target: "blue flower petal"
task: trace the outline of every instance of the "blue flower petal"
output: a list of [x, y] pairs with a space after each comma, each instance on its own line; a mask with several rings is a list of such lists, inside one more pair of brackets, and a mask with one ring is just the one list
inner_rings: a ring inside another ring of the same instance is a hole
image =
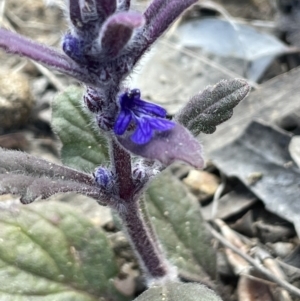
[[166, 116], [166, 110], [163, 108], [155, 104], [139, 99], [140, 100], [134, 99], [133, 101], [135, 106], [134, 109], [136, 111], [140, 113], [147, 114], [149, 115], [150, 114], [160, 117], [165, 118]]
[[117, 135], [121, 135], [124, 134], [132, 119], [132, 113], [127, 109], [122, 109], [119, 114], [114, 126], [114, 131]]
[[144, 117], [140, 118], [136, 118], [136, 121], [137, 127], [134, 133], [131, 137], [131, 139], [134, 143], [139, 144], [145, 144], [151, 140], [153, 134], [152, 131], [148, 118], [142, 118]]
[[135, 127], [134, 133], [131, 136], [131, 141], [139, 145], [148, 143], [152, 138], [155, 131], [166, 131], [172, 129], [175, 125], [175, 123], [169, 120], [165, 119], [166, 115], [166, 110], [163, 108], [157, 105], [140, 99], [140, 92], [137, 88], [132, 90], [124, 93], [119, 96], [120, 112], [114, 126], [114, 130], [115, 134], [119, 135], [123, 135], [128, 127], [131, 121], [133, 120]]
[[123, 109], [131, 109], [132, 105], [133, 105], [132, 100], [128, 95], [127, 93], [124, 93], [119, 96], [119, 102], [122, 110]]

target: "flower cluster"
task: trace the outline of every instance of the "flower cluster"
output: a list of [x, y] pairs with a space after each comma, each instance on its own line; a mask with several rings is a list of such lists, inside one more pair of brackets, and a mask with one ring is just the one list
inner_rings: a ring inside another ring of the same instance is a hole
[[95, 82], [97, 87], [104, 83], [114, 82], [116, 86], [129, 73], [143, 54], [177, 17], [181, 13], [197, 0], [174, 0], [170, 1], [160, 0], [154, 0], [144, 13], [135, 12], [130, 10], [130, 0], [90, 0], [86, 1], [78, 0], [69, 0], [69, 12], [70, 28], [69, 32], [65, 34], [62, 45], [64, 52], [68, 56], [75, 62], [86, 69]]
[[[135, 12], [127, 11], [129, 7], [120, 1], [117, 6], [116, 0], [104, 1], [89, 1], [69, 0], [70, 22], [70, 30], [64, 35], [62, 47], [66, 55], [78, 64], [86, 69], [89, 73], [94, 74], [97, 79], [96, 87], [111, 83], [118, 84], [123, 77], [130, 71], [133, 66], [132, 61], [129, 57], [128, 53], [135, 43], [135, 37], [140, 33], [139, 29], [144, 23], [144, 18], [142, 14]], [[124, 57], [128, 58], [125, 61]]]
[[[166, 111], [159, 106], [141, 100], [139, 90], [126, 91], [119, 96], [116, 88], [132, 68], [139, 58], [160, 33], [162, 29], [152, 22], [152, 18], [151, 7], [143, 14], [136, 12], [129, 11], [130, 1], [101, 0], [89, 1], [69, 0], [70, 29], [63, 37], [62, 47], [66, 55], [89, 72], [97, 77], [97, 84], [88, 86], [83, 99], [89, 110], [96, 114], [97, 125], [103, 130], [108, 131], [113, 129], [116, 135], [123, 135], [130, 125], [134, 125], [135, 129], [130, 139], [137, 144], [145, 144], [149, 142], [156, 131], [160, 132], [172, 129], [175, 123], [166, 119]], [[162, 1], [156, 1], [162, 11], [167, 8]], [[162, 27], [166, 27], [167, 23], [161, 23]], [[153, 33], [154, 24], [157, 28]]]
[[[198, 0], [153, 0], [144, 13], [130, 11], [130, 0], [67, 0], [69, 31], [63, 36], [62, 43], [63, 53], [41, 44], [37, 43], [4, 29], [0, 29], [0, 47], [9, 52], [25, 56], [56, 70], [71, 76], [87, 86], [83, 99], [86, 106], [94, 115], [99, 128], [106, 132], [115, 134], [118, 141], [123, 147], [137, 155], [166, 162], [170, 162], [179, 156], [171, 153], [175, 150], [179, 153], [180, 146], [191, 139], [190, 135], [187, 130], [174, 122], [166, 119], [166, 112], [163, 108], [140, 99], [140, 92], [136, 89], [129, 91], [119, 91], [123, 81], [133, 69], [141, 57], [157, 39], [184, 10], [196, 2]], [[167, 148], [163, 152], [149, 142], [157, 143], [162, 142], [163, 147]], [[168, 154], [169, 158], [161, 158], [162, 154]], [[148, 148], [137, 149], [134, 145], [138, 147], [142, 145]]]

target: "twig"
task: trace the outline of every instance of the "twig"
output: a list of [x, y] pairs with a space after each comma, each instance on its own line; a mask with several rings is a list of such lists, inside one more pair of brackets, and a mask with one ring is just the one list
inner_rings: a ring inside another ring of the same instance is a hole
[[229, 18], [238, 24], [245, 24], [250, 25], [256, 27], [260, 27], [267, 28], [276, 29], [276, 23], [273, 21], [257, 20], [259, 19], [254, 20], [242, 18], [233, 17], [224, 7], [212, 1], [205, 1], [200, 3], [200, 6], [216, 10], [224, 19], [228, 20]]
[[243, 276], [253, 281], [254, 281], [265, 284], [269, 286], [276, 286], [277, 284], [273, 282], [260, 278], [253, 276], [249, 274], [243, 273], [238, 274], [241, 276]]
[[300, 269], [284, 262], [281, 260], [277, 258], [275, 259], [279, 264], [280, 265], [285, 269], [288, 270], [293, 273], [298, 273], [296, 274], [300, 275]]
[[53, 85], [58, 91], [62, 91], [66, 88], [61, 82], [55, 75], [55, 74], [48, 69], [32, 60], [31, 61], [35, 66]]
[[214, 220], [216, 218], [216, 214], [217, 214], [219, 200], [226, 186], [226, 179], [225, 175], [221, 172], [221, 183], [218, 187], [214, 195], [212, 203], [211, 216], [211, 220]]
[[300, 297], [300, 289], [297, 288], [286, 281], [278, 278], [275, 276], [268, 270], [248, 255], [242, 252], [236, 247], [229, 242], [211, 226], [212, 225], [207, 224], [208, 229], [214, 237], [222, 243], [222, 244], [230, 249], [241, 257], [248, 262], [260, 272], [266, 276], [269, 279], [273, 281], [294, 295], [298, 297]]
[[6, 0], [0, 0], [0, 24], [4, 23], [3, 22], [5, 9]]
[[235, 20], [227, 10], [222, 6], [214, 2], [210, 1], [204, 1], [204, 2], [199, 5], [201, 5], [208, 8], [212, 8], [219, 12], [223, 17], [231, 26], [236, 33], [237, 40], [240, 45], [240, 49], [243, 53], [244, 57], [242, 60], [243, 62], [243, 74], [246, 74], [248, 64], [246, 59], [247, 55], [245, 47], [243, 46], [243, 42], [241, 38], [240, 29]]
[[241, 18], [234, 18], [235, 22], [238, 24], [243, 24], [250, 25], [254, 27], [264, 28], [275, 29], [276, 29], [276, 23], [273, 21], [257, 20], [253, 20]]
[[[53, 85], [58, 91], [62, 91], [66, 88], [65, 87], [59, 80], [55, 75], [53, 72], [41, 65], [32, 60], [31, 61], [35, 66]], [[6, 25], [8, 25], [9, 29], [15, 32], [16, 32], [15, 28], [13, 26], [10, 21], [6, 19], [7, 23]]]
[[26, 21], [26, 22], [21, 19], [15, 14], [9, 11], [6, 11], [5, 13], [8, 19], [9, 19], [16, 24], [19, 28], [23, 28], [43, 30], [48, 31], [51, 29], [57, 29], [57, 25], [41, 23], [39, 22], [31, 22]]
[[28, 61], [26, 60], [21, 60], [17, 65], [12, 68], [12, 73], [19, 73], [28, 63]]

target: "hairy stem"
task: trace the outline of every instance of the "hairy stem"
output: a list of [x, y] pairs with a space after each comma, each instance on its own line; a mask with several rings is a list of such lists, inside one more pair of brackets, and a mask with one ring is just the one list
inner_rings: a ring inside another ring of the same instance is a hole
[[148, 275], [152, 278], [158, 278], [163, 277], [168, 275], [168, 267], [158, 247], [152, 237], [151, 233], [150, 233], [141, 213], [137, 202], [129, 202], [126, 207], [127, 210], [120, 212], [120, 216], [123, 221], [123, 224], [134, 248], [142, 264]]
[[130, 154], [126, 151], [116, 142], [113, 137], [111, 140], [111, 163], [114, 169], [115, 174], [117, 175], [117, 179], [119, 188], [119, 195], [121, 199], [126, 200], [132, 200], [133, 194], [135, 187], [132, 177], [131, 158]]
[[139, 205], [143, 219], [149, 232], [151, 236], [153, 241], [158, 245], [158, 242], [156, 234], [147, 209], [146, 204], [145, 196], [143, 195], [142, 195], [139, 200]]
[[130, 154], [125, 150], [111, 137], [110, 152], [112, 166], [117, 177], [119, 192], [119, 196], [123, 201], [124, 207], [114, 206], [122, 219], [124, 228], [141, 263], [148, 275], [153, 279], [167, 276], [169, 271], [167, 263], [160, 249], [154, 232], [146, 223], [139, 203], [135, 194], [135, 184], [132, 177], [131, 160]]

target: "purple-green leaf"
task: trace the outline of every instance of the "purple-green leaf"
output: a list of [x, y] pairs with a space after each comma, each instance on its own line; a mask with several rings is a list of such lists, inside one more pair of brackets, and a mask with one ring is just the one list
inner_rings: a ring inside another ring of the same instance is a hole
[[29, 58], [50, 68], [58, 71], [62, 73], [73, 77], [80, 81], [94, 85], [97, 81], [95, 75], [88, 72], [84, 69], [71, 60], [65, 55], [55, 49], [50, 47], [33, 41], [23, 36], [5, 29], [0, 28], [0, 48], [4, 49], [6, 52]]
[[241, 79], [234, 79], [232, 80], [223, 80], [214, 86], [208, 86], [205, 90], [194, 96], [191, 99], [185, 107], [175, 116], [175, 120], [187, 128], [196, 136], [201, 132], [208, 134], [212, 133], [216, 130], [216, 126], [232, 117], [234, 107], [247, 96], [250, 90], [250, 87], [246, 81]]
[[144, 14], [145, 16], [147, 25], [145, 34], [146, 34], [150, 42], [153, 43], [174, 21], [181, 13], [189, 7], [197, 2], [197, 0], [171, 0], [167, 1], [157, 0], [153, 0], [147, 9]]
[[5, 194], [9, 193], [21, 196], [21, 202], [27, 204], [32, 202], [37, 199], [45, 199], [59, 192], [76, 192], [93, 198], [101, 202], [109, 199], [105, 192], [98, 187], [96, 187], [92, 176], [66, 167], [51, 163], [39, 158], [17, 151], [3, 150], [5, 149], [0, 148], [0, 194]]
[[134, 154], [149, 159], [160, 161], [163, 165], [167, 166], [177, 160], [185, 162], [197, 168], [203, 168], [204, 164], [201, 144], [182, 126], [177, 123], [174, 128], [168, 131], [160, 132], [156, 132], [150, 142], [142, 145], [134, 143], [130, 138], [130, 134], [126, 134], [118, 137], [119, 143], [125, 148]]

